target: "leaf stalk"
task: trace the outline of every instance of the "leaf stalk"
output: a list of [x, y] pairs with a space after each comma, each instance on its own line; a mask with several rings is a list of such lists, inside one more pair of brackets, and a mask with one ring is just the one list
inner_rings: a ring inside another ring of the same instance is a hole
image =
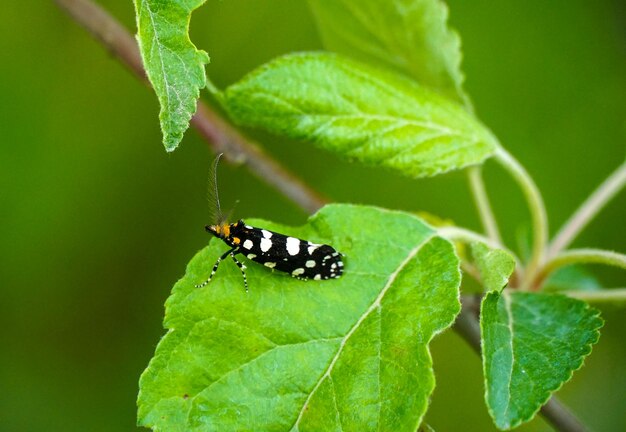
[[482, 176], [482, 166], [472, 166], [467, 171], [470, 186], [477, 209], [484, 229], [489, 239], [491, 239], [493, 243], [502, 247], [502, 242], [501, 237], [497, 223], [491, 207]]
[[580, 290], [563, 292], [568, 296], [579, 299], [592, 304], [608, 304], [615, 305], [619, 303], [622, 304], [626, 304], [626, 288], [609, 288], [611, 289], [606, 289], [591, 291], [584, 291]]
[[548, 260], [536, 277], [532, 284], [532, 290], [538, 290], [549, 275], [558, 269], [565, 266], [575, 264], [601, 264], [618, 267], [626, 269], [626, 255], [615, 252], [597, 249], [576, 249], [563, 252]]
[[554, 257], [562, 250], [566, 248], [610, 200], [623, 188], [626, 183], [626, 161], [616, 169], [588, 198], [575, 212], [559, 231], [551, 243], [547, 252], [547, 259]]
[[548, 221], [544, 203], [540, 192], [533, 180], [523, 166], [509, 153], [502, 146], [498, 146], [495, 154], [495, 158], [510, 174], [520, 187], [527, 202], [531, 216], [533, 231], [533, 242], [531, 256], [525, 268], [525, 274], [521, 285], [521, 289], [528, 289], [540, 267], [543, 259], [547, 242], [548, 226]]

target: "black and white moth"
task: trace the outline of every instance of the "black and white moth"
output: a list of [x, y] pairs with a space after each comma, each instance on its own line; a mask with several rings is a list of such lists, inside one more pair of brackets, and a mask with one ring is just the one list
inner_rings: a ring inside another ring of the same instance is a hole
[[221, 154], [215, 158], [210, 179], [209, 193], [213, 211], [213, 224], [205, 226], [206, 231], [223, 241], [230, 247], [215, 263], [211, 273], [206, 281], [195, 286], [199, 288], [206, 286], [215, 274], [221, 261], [230, 256], [241, 271], [246, 291], [248, 287], [244, 264], [234, 256], [240, 254], [251, 260], [267, 267], [287, 273], [296, 278], [319, 280], [338, 278], [342, 275], [344, 265], [340, 254], [331, 246], [324, 244], [319, 244], [260, 228], [249, 226], [242, 220], [232, 223], [227, 223], [221, 212], [217, 188], [216, 170]]

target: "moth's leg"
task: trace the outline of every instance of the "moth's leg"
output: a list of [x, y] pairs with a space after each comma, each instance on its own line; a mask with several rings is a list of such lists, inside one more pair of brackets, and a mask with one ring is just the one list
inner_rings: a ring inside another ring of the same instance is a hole
[[244, 283], [245, 291], [248, 292], [248, 288], [247, 277], [245, 271], [246, 266], [238, 260], [236, 259], [235, 254], [239, 252], [235, 251], [231, 251], [230, 255], [233, 260], [239, 268], [241, 271], [243, 277]]
[[236, 248], [232, 248], [221, 255], [215, 263], [214, 265], [211, 273], [207, 280], [200, 284], [194, 286], [197, 288], [201, 288], [205, 286], [209, 283], [216, 272], [221, 261], [224, 259], [233, 252]]

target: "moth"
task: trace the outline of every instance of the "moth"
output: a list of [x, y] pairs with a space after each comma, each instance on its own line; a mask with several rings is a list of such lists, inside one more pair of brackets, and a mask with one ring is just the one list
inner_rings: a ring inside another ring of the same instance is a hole
[[214, 161], [210, 175], [209, 193], [211, 202], [213, 224], [205, 226], [205, 230], [228, 245], [229, 249], [218, 258], [207, 280], [195, 286], [199, 288], [206, 286], [215, 274], [221, 262], [229, 257], [233, 260], [240, 270], [243, 277], [245, 290], [248, 291], [247, 277], [245, 271], [246, 267], [235, 255], [243, 255], [248, 259], [269, 268], [290, 274], [294, 278], [320, 280], [339, 278], [343, 274], [344, 264], [342, 260], [342, 255], [329, 245], [316, 243], [282, 234], [272, 231], [248, 225], [242, 220], [229, 224], [221, 211], [217, 186], [217, 168], [221, 154], [219, 154]]

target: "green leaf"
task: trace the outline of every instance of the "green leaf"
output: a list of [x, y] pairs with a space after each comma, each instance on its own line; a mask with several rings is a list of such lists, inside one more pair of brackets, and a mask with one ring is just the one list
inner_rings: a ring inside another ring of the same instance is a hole
[[205, 66], [210, 60], [206, 52], [197, 49], [191, 42], [188, 35], [189, 22], [192, 11], [203, 4], [205, 0], [175, 0], [171, 1], [155, 0], [134, 0], [137, 18], [138, 33], [137, 38], [146, 73], [158, 97], [161, 107], [159, 115], [165, 148], [169, 152], [174, 150], [180, 142], [195, 111], [200, 89], [206, 86]]
[[552, 394], [571, 378], [573, 372], [581, 367], [584, 359], [591, 351], [591, 346], [598, 340], [603, 323], [598, 311], [589, 307], [585, 302], [560, 295], [524, 292], [500, 293], [493, 291], [483, 299], [481, 311], [481, 322], [484, 372], [486, 383], [486, 402], [490, 413], [497, 427], [504, 430], [513, 428], [531, 419]]
[[240, 124], [261, 127], [274, 133], [312, 141], [321, 147], [370, 165], [380, 165], [391, 168], [411, 177], [429, 176], [481, 162], [495, 151], [496, 141], [492, 134], [477, 120], [459, 105], [401, 76], [373, 68], [336, 55], [325, 53], [305, 53], [279, 58], [257, 69], [226, 90], [223, 101], [232, 118]]
[[498, 249], [492, 249], [483, 243], [477, 242], [473, 242], [471, 246], [473, 260], [481, 275], [482, 283], [485, 291], [491, 291], [495, 290], [500, 291], [505, 287], [511, 275], [515, 268], [515, 259], [508, 252]]
[[223, 243], [214, 240], [189, 263], [186, 275], [175, 286], [166, 304], [165, 326], [168, 330], [140, 381], [138, 424], [160, 430], [174, 431], [279, 430], [376, 430], [415, 431], [426, 410], [429, 396], [434, 388], [434, 378], [428, 344], [434, 335], [451, 325], [460, 309], [459, 296], [460, 273], [452, 245], [414, 215], [363, 206], [334, 205], [326, 207], [310, 219], [308, 224], [297, 228], [249, 219], [247, 223], [317, 242], [329, 243], [345, 254], [345, 273], [340, 279], [325, 281], [301, 281], [248, 261], [247, 272], [250, 290], [246, 294], [239, 269], [229, 260], [223, 262], [210, 284], [200, 290], [193, 286], [207, 278], [217, 257], [227, 249]]
[[462, 85], [464, 78], [460, 68], [461, 62], [460, 38], [457, 33], [447, 25], [448, 9], [443, 1], [435, 0], [345, 0], [339, 1], [309, 0], [325, 45], [332, 50], [369, 63], [376, 63], [406, 72], [421, 84], [439, 91], [443, 94], [469, 106], [469, 99], [463, 90]]

